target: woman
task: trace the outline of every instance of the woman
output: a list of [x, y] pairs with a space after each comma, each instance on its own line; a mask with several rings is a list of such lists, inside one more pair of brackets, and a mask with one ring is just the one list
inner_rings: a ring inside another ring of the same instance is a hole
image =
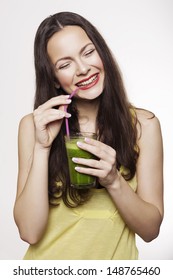
[[[163, 217], [163, 158], [162, 139], [159, 121], [150, 111], [134, 108], [127, 99], [118, 67], [106, 43], [94, 26], [81, 16], [70, 12], [61, 12], [45, 19], [39, 26], [35, 39], [36, 92], [34, 112], [21, 120], [19, 128], [19, 169], [17, 194], [14, 209], [14, 217], [22, 239], [30, 244], [24, 259], [138, 259], [138, 252], [135, 242], [135, 233], [147, 242], [157, 237]], [[64, 140], [65, 130], [65, 118], [69, 118], [70, 132], [85, 131], [97, 133], [97, 140], [87, 139], [77, 145], [82, 149], [90, 152], [96, 156], [95, 160], [74, 158], [73, 161], [86, 166], [78, 168], [77, 172], [96, 176], [98, 181], [96, 188], [89, 190], [80, 190], [70, 187], [70, 184]], [[77, 88], [79, 89], [71, 101], [69, 95]], [[68, 113], [63, 109], [68, 105]]]

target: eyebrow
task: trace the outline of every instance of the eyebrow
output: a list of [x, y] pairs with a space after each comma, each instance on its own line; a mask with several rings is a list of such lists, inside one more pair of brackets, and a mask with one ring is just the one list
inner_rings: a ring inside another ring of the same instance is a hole
[[[56, 66], [58, 62], [62, 61], [63, 60], [67, 60], [72, 58], [69, 56], [65, 56], [67, 57], [63, 57], [57, 60], [54, 65]], [[93, 43], [91, 42], [87, 44], [83, 47], [81, 49], [79, 53], [81, 54], [89, 45], [93, 45]]]

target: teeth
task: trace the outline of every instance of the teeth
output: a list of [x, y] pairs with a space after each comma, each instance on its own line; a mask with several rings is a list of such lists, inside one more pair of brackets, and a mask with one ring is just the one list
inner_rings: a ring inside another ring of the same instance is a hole
[[79, 85], [77, 86], [84, 86], [88, 85], [94, 81], [95, 79], [96, 81], [97, 75], [96, 75], [92, 77], [88, 80], [77, 84]]

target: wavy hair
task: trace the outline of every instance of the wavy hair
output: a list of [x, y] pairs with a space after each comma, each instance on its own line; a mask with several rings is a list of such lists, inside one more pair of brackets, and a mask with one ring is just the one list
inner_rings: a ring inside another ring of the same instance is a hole
[[[55, 88], [56, 79], [53, 67], [47, 52], [47, 45], [48, 41], [54, 33], [58, 32], [66, 26], [72, 25], [79, 26], [84, 30], [94, 45], [102, 61], [105, 70], [104, 93], [99, 96], [99, 108], [97, 118], [97, 131], [99, 132], [98, 139], [116, 150], [116, 155], [117, 169], [123, 166], [129, 171], [125, 174], [122, 174], [126, 180], [130, 180], [135, 175], [136, 169], [136, 164], [138, 156], [137, 143], [137, 130], [136, 125], [137, 119], [132, 105], [128, 100], [126, 94], [118, 65], [114, 57], [102, 36], [94, 26], [87, 20], [83, 17], [75, 13], [69, 12], [60, 12], [46, 18], [39, 26], [35, 37], [34, 48], [35, 67], [36, 79], [36, 89], [34, 109], [45, 102], [49, 99], [57, 95], [66, 94], [61, 87], [60, 89]], [[70, 187], [70, 182], [67, 164], [68, 166], [64, 140], [65, 126], [64, 121], [60, 131], [52, 144], [49, 160], [49, 197], [51, 202], [53, 197], [61, 197], [68, 207], [75, 207], [83, 203], [89, 199], [90, 194], [90, 190], [77, 190]], [[70, 121], [70, 127], [72, 131], [79, 131], [78, 114], [77, 110], [75, 106], [75, 102], [69, 105], [69, 110], [72, 114]]]

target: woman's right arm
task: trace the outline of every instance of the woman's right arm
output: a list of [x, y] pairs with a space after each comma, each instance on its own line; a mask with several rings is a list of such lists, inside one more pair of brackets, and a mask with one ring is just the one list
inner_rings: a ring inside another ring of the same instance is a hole
[[49, 149], [42, 149], [37, 145], [35, 145], [35, 135], [33, 117], [32, 115], [28, 115], [21, 120], [19, 127], [18, 146], [19, 164], [19, 168], [17, 190], [17, 195], [14, 210], [14, 215], [15, 221], [18, 227], [21, 238], [31, 244], [35, 243], [39, 240], [44, 229], [47, 223], [49, 207], [48, 200], [48, 167]]
[[[19, 169], [18, 173], [17, 192], [14, 208], [14, 218], [19, 230], [20, 235], [23, 240], [31, 244], [37, 243], [43, 234], [48, 220], [49, 207], [48, 192], [48, 162], [50, 150], [53, 141], [57, 134], [58, 134], [64, 117], [69, 117], [68, 113], [64, 113], [62, 104], [66, 104], [70, 103], [65, 95], [65, 97], [53, 98], [41, 106], [31, 114], [24, 117], [21, 121], [19, 127], [18, 144]], [[60, 105], [59, 110], [52, 109], [52, 106]]]

